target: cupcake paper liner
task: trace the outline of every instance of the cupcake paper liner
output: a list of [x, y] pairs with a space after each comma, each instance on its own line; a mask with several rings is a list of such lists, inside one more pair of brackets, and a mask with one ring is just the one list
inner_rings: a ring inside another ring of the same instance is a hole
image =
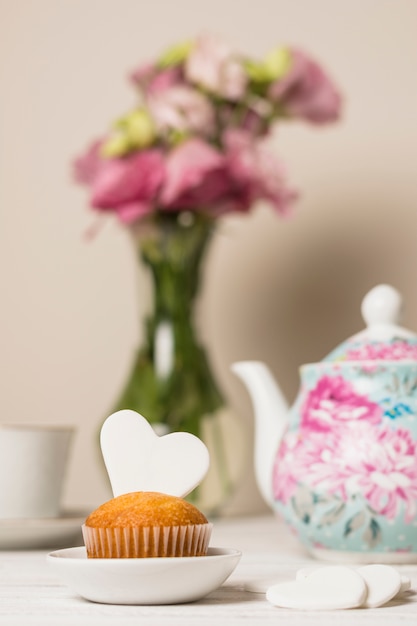
[[88, 558], [133, 558], [201, 556], [206, 555], [213, 525], [209, 523], [204, 524], [164, 527], [137, 527], [115, 528], [96, 528], [83, 525], [82, 531]]

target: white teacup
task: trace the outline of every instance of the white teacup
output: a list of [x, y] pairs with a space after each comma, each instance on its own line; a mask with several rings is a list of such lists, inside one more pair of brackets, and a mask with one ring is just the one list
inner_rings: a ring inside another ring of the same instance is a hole
[[74, 430], [72, 427], [0, 424], [0, 518], [35, 518], [58, 517], [60, 512], [62, 490], [67, 464], [69, 448]]

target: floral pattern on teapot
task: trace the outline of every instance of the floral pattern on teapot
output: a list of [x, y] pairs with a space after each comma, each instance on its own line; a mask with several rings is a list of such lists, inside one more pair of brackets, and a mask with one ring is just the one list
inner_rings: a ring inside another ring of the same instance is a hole
[[[340, 550], [417, 551], [417, 364], [383, 363], [363, 364], [356, 362], [326, 362], [302, 367], [302, 390], [292, 410], [287, 430], [277, 454], [273, 471], [273, 493], [277, 508], [307, 546]], [[400, 519], [402, 523], [400, 533], [394, 521]], [[393, 342], [393, 351], [398, 355], [398, 345]]]
[[417, 340], [398, 338], [395, 337], [384, 342], [380, 341], [358, 342], [353, 341], [347, 342], [329, 354], [326, 360], [339, 361], [390, 360], [394, 361], [403, 360], [417, 360]]

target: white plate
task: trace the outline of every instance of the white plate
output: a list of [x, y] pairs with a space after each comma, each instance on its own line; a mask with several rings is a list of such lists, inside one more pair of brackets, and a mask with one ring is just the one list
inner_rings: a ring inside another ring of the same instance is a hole
[[109, 604], [134, 604], [139, 605], [162, 604], [172, 604], [190, 602], [200, 599], [220, 586], [234, 570], [240, 559], [242, 552], [232, 549], [209, 548], [207, 556], [197, 557], [148, 558], [116, 559], [88, 559], [84, 546], [51, 552], [47, 559], [59, 577], [70, 587], [84, 598], [91, 601]]
[[0, 550], [4, 550], [54, 548], [60, 548], [73, 545], [77, 541], [82, 540], [81, 527], [87, 517], [80, 512], [68, 512], [57, 518], [41, 518], [33, 519], [29, 518], [9, 519], [0, 519]]

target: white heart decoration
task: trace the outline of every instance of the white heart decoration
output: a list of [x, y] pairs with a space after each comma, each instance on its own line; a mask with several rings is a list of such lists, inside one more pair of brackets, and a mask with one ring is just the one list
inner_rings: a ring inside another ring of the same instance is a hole
[[127, 493], [138, 491], [156, 491], [180, 497], [187, 495], [201, 482], [209, 468], [209, 452], [204, 443], [197, 437], [189, 433], [177, 432], [158, 437], [149, 422], [136, 411], [125, 409], [110, 415], [103, 424], [100, 436], [101, 449], [113, 491], [114, 497]]

